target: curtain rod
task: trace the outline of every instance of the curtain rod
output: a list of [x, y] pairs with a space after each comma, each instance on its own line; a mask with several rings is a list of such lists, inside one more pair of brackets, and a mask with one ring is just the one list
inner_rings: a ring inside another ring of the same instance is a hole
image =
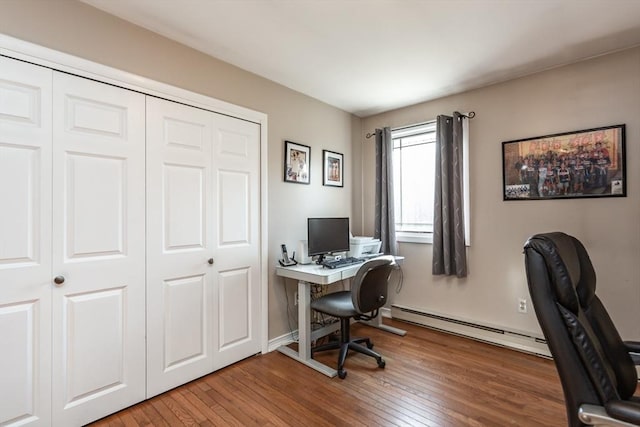
[[[424, 122], [407, 126], [399, 127], [390, 129], [393, 131], [411, 128], [433, 123], [435, 122], [435, 120], [431, 120], [431, 121]], [[470, 112], [465, 114], [460, 114], [461, 116], [469, 119], [473, 119], [476, 115], [477, 114], [473, 111]], [[375, 136], [375, 133], [368, 133], [365, 135], [366, 139], [370, 139], [371, 137]]]

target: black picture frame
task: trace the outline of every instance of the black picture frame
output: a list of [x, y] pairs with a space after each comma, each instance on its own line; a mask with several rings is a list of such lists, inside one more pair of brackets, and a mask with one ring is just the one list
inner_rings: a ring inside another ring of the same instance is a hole
[[290, 141], [285, 141], [284, 164], [284, 181], [286, 182], [302, 184], [310, 184], [310, 156], [311, 148], [308, 146]]
[[503, 178], [503, 201], [522, 200], [568, 199], [604, 197], [627, 197], [626, 180], [625, 124], [615, 125], [502, 142]]
[[344, 187], [344, 158], [343, 154], [327, 150], [323, 150], [323, 186]]

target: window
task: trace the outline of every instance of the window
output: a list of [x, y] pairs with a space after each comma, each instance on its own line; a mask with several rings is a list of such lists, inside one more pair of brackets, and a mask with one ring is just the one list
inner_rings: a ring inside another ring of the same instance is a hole
[[[432, 243], [433, 233], [434, 200], [436, 148], [436, 121], [405, 127], [392, 130], [394, 181], [394, 202], [396, 233], [397, 240], [401, 242]], [[468, 131], [465, 123], [464, 128], [463, 151], [464, 155], [463, 164], [465, 236], [466, 245], [470, 245], [469, 220], [469, 208], [468, 137]]]
[[394, 194], [394, 202], [396, 233], [398, 241], [404, 241], [430, 243], [432, 239], [435, 171], [435, 150], [436, 122], [431, 122], [425, 124], [392, 130], [393, 150]]

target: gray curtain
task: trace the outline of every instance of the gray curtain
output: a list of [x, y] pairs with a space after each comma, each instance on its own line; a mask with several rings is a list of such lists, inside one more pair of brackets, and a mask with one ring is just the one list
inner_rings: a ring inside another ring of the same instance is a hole
[[382, 129], [376, 129], [375, 133], [376, 155], [376, 183], [374, 233], [374, 237], [382, 241], [381, 251], [386, 254], [397, 255], [397, 246], [395, 230], [394, 202], [393, 185], [393, 163], [392, 152], [393, 148], [392, 144], [391, 131], [389, 127]]
[[460, 278], [467, 276], [467, 264], [464, 232], [463, 203], [463, 148], [462, 121], [467, 118], [455, 111], [452, 117], [443, 115], [437, 116], [436, 145], [436, 165], [434, 215], [432, 274], [437, 275], [455, 275]]

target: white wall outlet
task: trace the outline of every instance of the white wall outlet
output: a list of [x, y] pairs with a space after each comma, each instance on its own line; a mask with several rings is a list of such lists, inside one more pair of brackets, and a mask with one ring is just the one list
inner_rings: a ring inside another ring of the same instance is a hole
[[518, 306], [518, 312], [521, 313], [527, 313], [527, 300], [525, 299], [519, 299]]

